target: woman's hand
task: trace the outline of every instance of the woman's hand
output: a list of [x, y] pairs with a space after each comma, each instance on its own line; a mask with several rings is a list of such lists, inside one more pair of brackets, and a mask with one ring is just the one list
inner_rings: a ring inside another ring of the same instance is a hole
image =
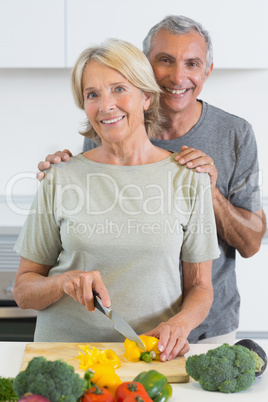
[[182, 356], [190, 350], [189, 344], [187, 340], [188, 333], [183, 327], [183, 325], [179, 325], [175, 317], [174, 317], [169, 320], [160, 324], [154, 329], [144, 335], [153, 336], [159, 339], [158, 346], [159, 351], [161, 352], [160, 357], [161, 361], [171, 360], [178, 356]]
[[21, 257], [20, 263], [16, 278], [13, 294], [16, 301], [20, 308], [25, 309], [32, 308], [38, 310], [42, 310], [47, 307], [56, 302], [65, 294], [67, 294], [83, 305], [90, 311], [95, 311], [92, 288], [101, 296], [103, 305], [107, 307], [110, 305], [110, 298], [107, 290], [98, 271], [91, 271], [87, 272], [78, 270], [74, 270], [56, 275], [48, 276], [51, 266], [42, 265]]
[[99, 294], [103, 304], [106, 308], [110, 306], [110, 300], [108, 292], [104, 284], [98, 271], [90, 271], [88, 272], [76, 270], [74, 271], [70, 271], [64, 274], [63, 287], [63, 291], [84, 306], [85, 306], [88, 311], [95, 311], [93, 292], [92, 291], [93, 289]]

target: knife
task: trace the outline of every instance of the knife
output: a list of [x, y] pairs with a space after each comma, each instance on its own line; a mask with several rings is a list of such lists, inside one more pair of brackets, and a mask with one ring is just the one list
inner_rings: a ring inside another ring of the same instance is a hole
[[115, 329], [125, 337], [128, 339], [136, 342], [139, 348], [145, 351], [146, 349], [143, 343], [139, 337], [136, 333], [126, 321], [114, 310], [110, 308], [103, 306], [101, 299], [98, 293], [94, 290], [93, 289], [94, 303], [95, 307], [102, 313], [108, 317], [113, 323]]

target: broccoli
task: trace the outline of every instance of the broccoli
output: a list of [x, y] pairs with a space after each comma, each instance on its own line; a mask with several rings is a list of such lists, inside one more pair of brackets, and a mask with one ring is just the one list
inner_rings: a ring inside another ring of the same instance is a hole
[[239, 392], [247, 389], [255, 382], [255, 360], [250, 350], [243, 346], [237, 345], [231, 346], [227, 344], [223, 344], [223, 345], [214, 349], [210, 350], [205, 354], [190, 356], [186, 362], [186, 371], [194, 380], [198, 381], [203, 389], [210, 391], [219, 391], [225, 393], [230, 393]]
[[13, 386], [14, 378], [8, 377], [7, 378], [3, 377], [0, 376], [0, 401], [7, 401], [11, 402], [13, 401], [17, 401], [17, 397], [13, 390]]
[[13, 384], [13, 388], [18, 397], [22, 397], [25, 393], [29, 393], [41, 395], [53, 402], [63, 401], [66, 402], [76, 402], [87, 388], [87, 381], [76, 374], [72, 366], [61, 360], [49, 361], [42, 357], [34, 357], [28, 364], [27, 368], [16, 376]]

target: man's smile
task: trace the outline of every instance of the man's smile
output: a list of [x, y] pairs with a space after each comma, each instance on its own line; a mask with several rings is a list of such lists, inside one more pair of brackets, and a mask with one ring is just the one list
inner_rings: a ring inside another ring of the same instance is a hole
[[179, 94], [177, 95], [185, 93], [188, 89], [184, 88], [186, 89], [174, 89], [166, 87], [164, 87], [165, 90], [170, 93], [175, 94]]

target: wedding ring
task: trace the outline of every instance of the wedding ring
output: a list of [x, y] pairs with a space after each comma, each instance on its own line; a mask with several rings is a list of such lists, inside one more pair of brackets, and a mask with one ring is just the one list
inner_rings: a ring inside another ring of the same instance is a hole
[[214, 161], [212, 159], [211, 165], [214, 165]]

